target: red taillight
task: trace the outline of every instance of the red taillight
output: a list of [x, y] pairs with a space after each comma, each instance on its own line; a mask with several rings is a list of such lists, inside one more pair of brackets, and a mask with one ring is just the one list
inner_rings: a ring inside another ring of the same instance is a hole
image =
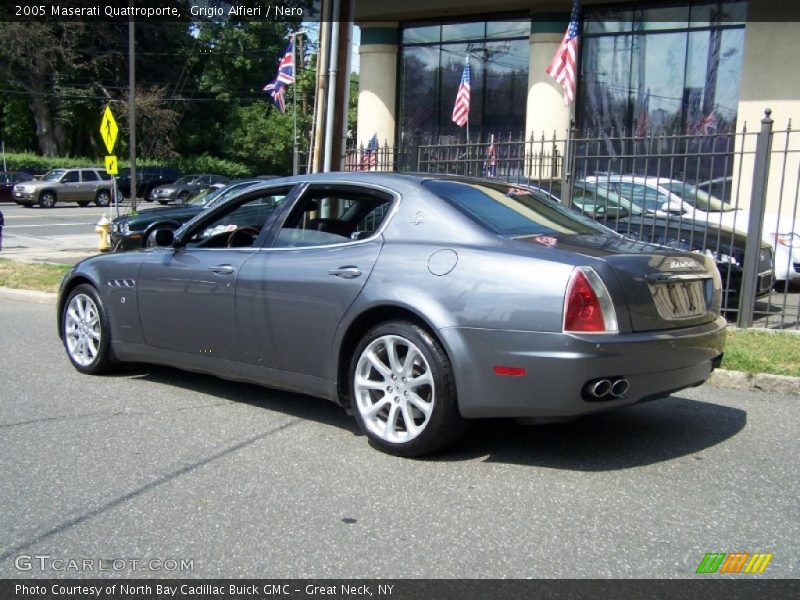
[[571, 332], [596, 333], [602, 332], [613, 333], [617, 332], [617, 325], [615, 312], [609, 294], [602, 281], [592, 268], [584, 267], [579, 267], [574, 270], [567, 288], [564, 312], [564, 331]]

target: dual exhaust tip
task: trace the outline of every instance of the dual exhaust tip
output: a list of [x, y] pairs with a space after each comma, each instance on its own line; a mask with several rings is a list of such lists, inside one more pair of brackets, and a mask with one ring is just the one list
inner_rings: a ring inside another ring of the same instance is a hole
[[609, 378], [590, 381], [584, 387], [584, 396], [591, 400], [606, 400], [616, 398], [622, 398], [627, 395], [629, 388], [629, 384], [628, 380], [622, 377], [616, 378]]

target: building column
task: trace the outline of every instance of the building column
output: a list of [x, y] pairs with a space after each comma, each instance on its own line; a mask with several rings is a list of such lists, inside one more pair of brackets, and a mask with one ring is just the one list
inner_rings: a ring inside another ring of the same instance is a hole
[[381, 146], [386, 142], [390, 146], [394, 145], [396, 125], [397, 57], [399, 32], [397, 23], [370, 23], [361, 25], [359, 87], [357, 117], [357, 144], [366, 146], [375, 134]]
[[527, 140], [532, 136], [538, 141], [544, 133], [546, 139], [552, 139], [554, 131], [558, 139], [565, 139], [569, 127], [570, 109], [564, 104], [563, 89], [545, 71], [551, 62], [560, 44], [569, 22], [569, 13], [541, 13], [532, 15], [531, 26], [527, 105], [525, 131]]

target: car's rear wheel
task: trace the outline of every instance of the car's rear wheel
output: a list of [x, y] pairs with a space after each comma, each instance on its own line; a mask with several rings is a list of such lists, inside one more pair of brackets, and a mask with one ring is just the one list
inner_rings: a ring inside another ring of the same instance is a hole
[[51, 208], [55, 206], [57, 200], [55, 192], [51, 191], [45, 191], [40, 194], [38, 202], [42, 208]]
[[67, 354], [74, 367], [80, 372], [88, 374], [100, 374], [110, 371], [113, 365], [110, 350], [110, 328], [107, 314], [98, 293], [91, 285], [81, 284], [70, 293], [65, 304], [62, 319], [62, 337]]
[[95, 199], [95, 204], [99, 207], [106, 207], [110, 205], [111, 199], [111, 195], [109, 191], [105, 190], [102, 190], [97, 192]]
[[426, 331], [415, 324], [404, 321], [390, 321], [376, 326], [365, 335], [357, 347], [352, 360], [350, 372], [350, 392], [353, 412], [361, 428], [374, 446], [388, 453], [403, 456], [416, 456], [436, 451], [452, 443], [463, 433], [467, 424], [459, 414], [454, 378], [450, 361], [440, 344]]

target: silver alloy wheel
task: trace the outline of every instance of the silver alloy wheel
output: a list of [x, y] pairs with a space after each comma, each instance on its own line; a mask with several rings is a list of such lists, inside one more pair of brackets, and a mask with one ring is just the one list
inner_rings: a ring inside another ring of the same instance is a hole
[[90, 365], [96, 358], [99, 353], [102, 335], [99, 310], [92, 298], [84, 294], [77, 294], [70, 301], [65, 316], [64, 331], [67, 349], [71, 358], [79, 365], [85, 367]]
[[365, 426], [374, 434], [384, 441], [392, 443], [403, 443], [411, 441], [420, 435], [428, 424], [435, 405], [435, 387], [430, 365], [418, 347], [406, 338], [396, 335], [383, 335], [370, 342], [362, 352], [357, 363], [354, 376], [354, 392], [358, 409]]
[[108, 207], [111, 201], [110, 193], [105, 191], [100, 191], [96, 197], [95, 202], [98, 207]]

